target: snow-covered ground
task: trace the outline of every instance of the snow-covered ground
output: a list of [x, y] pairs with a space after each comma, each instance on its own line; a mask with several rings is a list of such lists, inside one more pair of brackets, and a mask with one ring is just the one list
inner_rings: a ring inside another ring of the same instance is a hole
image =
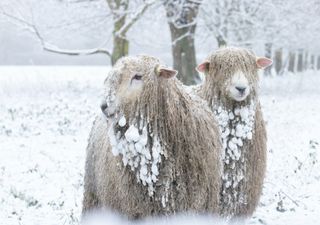
[[[0, 67], [0, 224], [47, 225], [78, 224], [80, 219], [86, 142], [95, 113], [99, 112], [99, 107], [102, 83], [108, 71], [108, 67]], [[248, 224], [293, 225], [303, 224], [308, 225], [318, 224], [320, 216], [320, 105], [320, 73], [310, 71], [303, 74], [264, 79], [261, 86], [261, 99], [268, 130], [268, 170], [261, 202], [254, 216]], [[117, 215], [109, 215], [106, 220], [111, 224], [125, 224]], [[189, 218], [171, 220], [171, 224], [186, 224]], [[209, 224], [207, 219], [199, 218], [205, 224]], [[161, 224], [158, 220], [149, 223]]]

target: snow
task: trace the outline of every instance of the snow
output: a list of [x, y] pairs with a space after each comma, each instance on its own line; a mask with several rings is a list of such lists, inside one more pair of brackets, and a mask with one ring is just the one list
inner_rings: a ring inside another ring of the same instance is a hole
[[122, 116], [119, 121], [118, 123], [120, 127], [124, 127], [126, 124], [126, 120], [124, 116]]
[[125, 136], [128, 142], [134, 141], [132, 142], [138, 142], [140, 139], [140, 137], [138, 129], [133, 125], [131, 125], [127, 131], [126, 130]]
[[[88, 137], [95, 114], [100, 112], [101, 88], [108, 70], [106, 67], [0, 67], [0, 187], [0, 224], [11, 225], [15, 224], [34, 225], [79, 224], [82, 200], [85, 151]], [[318, 100], [320, 96], [320, 74], [310, 71], [302, 74], [262, 79], [261, 96], [262, 111], [267, 122], [268, 140], [268, 157], [267, 174], [260, 203], [255, 214], [248, 224], [289, 225], [317, 225], [320, 217], [320, 160], [319, 156], [320, 142], [320, 105]], [[214, 224], [201, 217], [178, 217], [167, 220], [157, 220], [144, 222], [148, 224], [181, 224]], [[104, 213], [106, 224], [129, 224], [124, 219], [113, 213]], [[156, 174], [153, 160], [147, 170]], [[165, 194], [160, 200], [165, 207], [167, 200]], [[153, 150], [151, 159], [156, 158], [157, 153]], [[141, 138], [139, 142], [146, 143], [147, 139]], [[149, 161], [145, 158], [145, 165]]]
[[83, 225], [173, 225], [171, 224], [180, 225], [192, 225], [196, 224], [201, 225], [213, 225], [211, 224], [220, 225], [226, 225], [226, 223], [218, 219], [213, 216], [204, 216], [206, 215], [198, 216], [191, 214], [193, 213], [185, 214], [180, 214], [176, 216], [172, 216], [164, 219], [164, 217], [149, 218], [142, 221], [138, 221], [130, 222], [125, 219], [119, 215], [113, 212], [109, 211], [98, 211], [100, 212], [95, 212], [86, 219]]
[[[148, 192], [149, 196], [153, 196], [155, 190], [154, 186], [157, 181], [157, 177], [159, 174], [158, 165], [161, 161], [161, 156], [163, 153], [158, 137], [148, 134], [147, 127], [151, 127], [148, 123], [148, 118], [144, 118], [144, 116], [139, 116], [139, 119], [135, 118], [125, 118], [120, 108], [115, 108], [112, 114], [108, 114], [108, 118], [110, 122], [110, 126], [108, 131], [108, 135], [110, 142], [112, 152], [115, 157], [121, 155], [123, 165], [135, 173], [138, 183], [148, 187]], [[106, 92], [106, 101], [108, 106], [115, 105], [115, 89], [113, 83], [116, 83], [110, 78], [106, 84], [110, 87]], [[152, 138], [152, 142], [148, 143], [148, 137]], [[135, 111], [136, 116], [140, 114]], [[137, 120], [141, 121], [138, 124]]]
[[[230, 159], [237, 161], [240, 160], [243, 143], [246, 139], [251, 140], [252, 138], [252, 131], [254, 123], [255, 105], [253, 102], [252, 104], [245, 106], [238, 107], [233, 110], [227, 109], [220, 105], [214, 105], [213, 108], [214, 114], [219, 126], [220, 133], [224, 151], [223, 152], [223, 159], [226, 164], [230, 164]], [[236, 186], [239, 181], [237, 179], [239, 178], [230, 176], [231, 182], [234, 182], [233, 186]], [[228, 188], [230, 186], [229, 184], [225, 186]], [[229, 132], [231, 128], [231, 133]], [[234, 165], [230, 165], [233, 167]]]
[[53, 67], [49, 69], [45, 67], [0, 67], [0, 151], [1, 155], [0, 162], [0, 223], [5, 225], [18, 224], [34, 225], [79, 224], [83, 187], [83, 179], [85, 152], [88, 134], [95, 114], [99, 111], [100, 91], [107, 68], [100, 67], [81, 67], [77, 69], [66, 67]]

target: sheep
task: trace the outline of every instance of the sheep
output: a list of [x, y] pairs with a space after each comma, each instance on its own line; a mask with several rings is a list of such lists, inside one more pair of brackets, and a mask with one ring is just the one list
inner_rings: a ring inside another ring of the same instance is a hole
[[243, 48], [225, 47], [214, 52], [202, 63], [198, 65], [196, 69], [205, 75], [205, 81], [194, 89], [195, 93], [205, 100], [214, 113], [214, 119], [218, 122], [220, 130], [220, 135], [223, 146], [222, 158], [223, 160], [222, 184], [220, 194], [220, 215], [230, 219], [238, 217], [244, 218], [244, 220], [252, 215], [258, 203], [262, 190], [266, 167], [266, 153], [267, 149], [266, 144], [267, 139], [266, 132], [257, 91], [258, 87], [258, 69], [262, 69], [273, 64], [269, 58], [257, 57], [250, 51]]
[[203, 100], [192, 97], [184, 91], [183, 86], [174, 76], [177, 72], [161, 66], [159, 60], [150, 56], [133, 56], [120, 59], [112, 69], [105, 81], [105, 97], [101, 106], [102, 114], [95, 119], [89, 138], [85, 170], [84, 187], [83, 216], [93, 209], [102, 208], [107, 208], [120, 213], [131, 219], [139, 219], [151, 216], [175, 214], [181, 212], [190, 211], [198, 213], [218, 213], [219, 197], [219, 192], [221, 184], [221, 145], [218, 125], [211, 119], [213, 115], [211, 111]]

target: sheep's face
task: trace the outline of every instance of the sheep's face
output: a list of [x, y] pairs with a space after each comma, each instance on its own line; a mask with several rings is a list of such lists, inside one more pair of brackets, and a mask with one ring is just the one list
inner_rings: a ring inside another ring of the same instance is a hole
[[123, 103], [134, 102], [139, 98], [143, 90], [145, 84], [151, 75], [153, 75], [152, 66], [148, 65], [144, 65], [140, 60], [129, 60], [122, 64], [120, 69], [119, 84], [116, 91], [116, 96], [119, 103]]
[[206, 82], [210, 88], [214, 90], [215, 95], [222, 96], [237, 102], [241, 102], [247, 100], [251, 95], [255, 95], [258, 84], [258, 69], [269, 67], [272, 63], [271, 59], [257, 57], [251, 52], [245, 49], [239, 48], [234, 48], [223, 48], [214, 53], [204, 62], [200, 64], [196, 69], [200, 72], [205, 73], [206, 78]]
[[227, 83], [226, 90], [228, 94], [229, 97], [236, 101], [240, 101], [239, 102], [244, 100], [248, 97], [250, 93], [250, 89], [254, 88], [249, 86], [249, 81], [245, 75], [242, 71], [239, 71], [234, 74], [233, 74], [231, 78]]
[[108, 101], [108, 96], [101, 106], [102, 111], [108, 116], [114, 114], [116, 110], [126, 111], [132, 108], [143, 95], [146, 85], [153, 83], [158, 82], [159, 79], [163, 79], [170, 78], [176, 75], [177, 71], [166, 68], [160, 65], [160, 61], [154, 57], [146, 56], [137, 56], [133, 57], [125, 57], [119, 60], [109, 74], [109, 75], [105, 82], [107, 94], [106, 95], [111, 97]]

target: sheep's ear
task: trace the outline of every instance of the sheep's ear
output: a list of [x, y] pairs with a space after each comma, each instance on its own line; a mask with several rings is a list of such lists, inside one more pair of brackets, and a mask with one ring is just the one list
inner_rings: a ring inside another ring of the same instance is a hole
[[207, 60], [197, 66], [196, 69], [199, 73], [203, 73], [209, 70], [209, 68], [210, 62]]
[[256, 62], [256, 63], [258, 67], [259, 68], [263, 69], [272, 65], [273, 61], [271, 59], [263, 57], [257, 57]]
[[178, 71], [173, 69], [166, 68], [161, 66], [160, 65], [157, 69], [157, 73], [159, 77], [165, 78], [168, 79], [173, 77], [177, 75], [178, 73]]

